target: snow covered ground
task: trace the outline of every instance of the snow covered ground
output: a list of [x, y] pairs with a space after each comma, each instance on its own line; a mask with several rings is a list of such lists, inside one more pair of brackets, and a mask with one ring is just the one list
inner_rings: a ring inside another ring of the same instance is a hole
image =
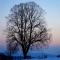
[[28, 60], [60, 60], [60, 57], [56, 57], [59, 55], [60, 55], [60, 51], [58, 50], [57, 52], [57, 49], [53, 48], [51, 51], [50, 49], [43, 51], [31, 51], [30, 55], [35, 58], [31, 59]]
[[60, 58], [54, 57], [52, 58], [40, 59], [41, 60], [60, 60]]
[[[60, 46], [57, 47], [50, 47], [46, 49], [40, 49], [40, 50], [31, 50], [28, 52], [28, 55], [32, 57], [32, 59], [25, 59], [25, 60], [60, 60], [60, 57], [57, 57], [58, 55], [60, 55]], [[23, 56], [22, 51], [18, 52], [17, 53], [13, 54], [14, 56]], [[4, 53], [3, 51], [5, 51], [3, 49], [0, 49], [2, 53], [3, 52]], [[15, 60], [19, 60], [19, 59], [15, 59]], [[6, 53], [6, 52], [5, 53]], [[23, 60], [24, 60], [24, 59]]]
[[[40, 59], [28, 59], [29, 60], [60, 60], [60, 58], [58, 58], [54, 57], [56, 58], [52, 58]], [[26, 60], [27, 60], [27, 59], [26, 59]]]

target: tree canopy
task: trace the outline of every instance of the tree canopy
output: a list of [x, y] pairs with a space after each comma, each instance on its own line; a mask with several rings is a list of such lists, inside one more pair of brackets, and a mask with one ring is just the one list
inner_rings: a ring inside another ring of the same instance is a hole
[[25, 58], [27, 54], [27, 52], [28, 52], [30, 47], [34, 44], [36, 43], [37, 45], [39, 42], [40, 45], [44, 45], [44, 46], [49, 42], [50, 38], [46, 25], [46, 22], [44, 20], [44, 10], [35, 3], [33, 2], [29, 2], [27, 3], [20, 3], [19, 5], [15, 5], [12, 9], [11, 7], [11, 13], [9, 14], [7, 18], [8, 18], [7, 27], [8, 34], [7, 35], [7, 42], [8, 50], [10, 50], [10, 52], [14, 52], [15, 51], [19, 49], [17, 48], [22, 48], [23, 54]]

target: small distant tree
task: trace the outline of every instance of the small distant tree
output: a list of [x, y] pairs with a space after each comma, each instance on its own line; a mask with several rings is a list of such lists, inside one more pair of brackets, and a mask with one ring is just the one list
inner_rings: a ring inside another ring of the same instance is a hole
[[25, 59], [26, 57], [30, 47], [34, 44], [36, 43], [37, 45], [38, 43], [44, 45], [45, 47], [46, 43], [47, 45], [50, 40], [50, 37], [48, 33], [48, 31], [46, 27], [46, 24], [44, 20], [44, 10], [35, 3], [33, 2], [29, 2], [27, 3], [20, 3], [19, 5], [15, 5], [11, 10], [11, 12], [7, 18], [8, 18], [7, 27], [8, 34], [7, 35], [7, 45], [8, 49], [10, 52], [10, 54], [13, 52], [17, 51], [19, 47], [20, 48], [21, 46], [23, 53]]

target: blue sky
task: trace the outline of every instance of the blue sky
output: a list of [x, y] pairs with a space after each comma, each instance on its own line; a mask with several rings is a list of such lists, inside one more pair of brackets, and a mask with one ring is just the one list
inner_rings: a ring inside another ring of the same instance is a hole
[[0, 45], [1, 47], [2, 43], [4, 43], [3, 46], [5, 43], [5, 38], [6, 40], [4, 30], [6, 27], [6, 21], [7, 21], [5, 17], [8, 16], [9, 12], [10, 14], [10, 10], [15, 4], [24, 3], [22, 2], [26, 3], [24, 2], [34, 1], [35, 2], [44, 9], [47, 13], [46, 15], [45, 13], [45, 18], [47, 19], [45, 19], [47, 23], [48, 27], [51, 31], [53, 40], [52, 43], [54, 45], [59, 45], [60, 43], [60, 36], [59, 38], [60, 34], [60, 31], [59, 33], [60, 29], [60, 0], [0, 0], [0, 42], [1, 40]]

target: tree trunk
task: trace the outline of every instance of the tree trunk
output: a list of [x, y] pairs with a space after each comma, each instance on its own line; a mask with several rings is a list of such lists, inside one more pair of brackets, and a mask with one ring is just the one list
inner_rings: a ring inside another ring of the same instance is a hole
[[27, 58], [27, 54], [29, 49], [24, 49], [23, 52], [24, 59], [26, 59]]
[[27, 52], [24, 52], [23, 55], [24, 55], [24, 59], [28, 58], [27, 57]]
[[[29, 44], [26, 48], [25, 44], [23, 45], [22, 46], [23, 56], [25, 60], [27, 58], [27, 54], [29, 50], [30, 45]], [[24, 48], [24, 46], [25, 46], [25, 47]]]

